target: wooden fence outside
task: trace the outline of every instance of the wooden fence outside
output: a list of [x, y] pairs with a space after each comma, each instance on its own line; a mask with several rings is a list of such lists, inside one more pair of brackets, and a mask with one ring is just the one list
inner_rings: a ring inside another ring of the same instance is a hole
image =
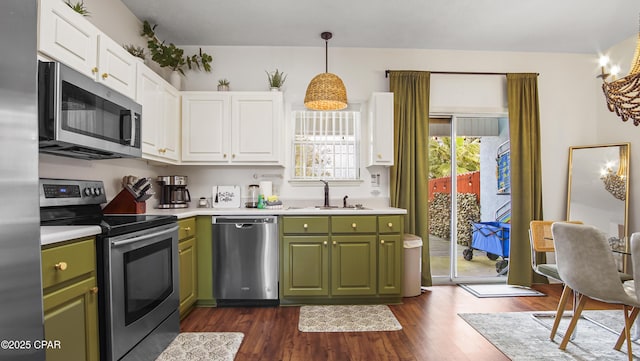
[[[480, 171], [477, 171], [468, 173], [457, 175], [457, 193], [472, 193], [476, 194], [478, 203], [480, 202]], [[443, 177], [429, 180], [429, 201], [433, 200], [433, 193], [451, 193], [451, 177]]]

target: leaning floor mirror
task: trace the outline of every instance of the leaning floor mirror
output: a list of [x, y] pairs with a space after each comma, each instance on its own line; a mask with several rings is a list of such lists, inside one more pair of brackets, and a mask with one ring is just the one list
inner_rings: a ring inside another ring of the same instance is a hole
[[[570, 147], [567, 207], [567, 220], [576, 220], [597, 227], [606, 233], [610, 244], [613, 250], [625, 252], [628, 248], [628, 215], [629, 165], [630, 143], [614, 144]], [[625, 257], [621, 254], [617, 254], [616, 258], [620, 271], [624, 271], [626, 267]]]

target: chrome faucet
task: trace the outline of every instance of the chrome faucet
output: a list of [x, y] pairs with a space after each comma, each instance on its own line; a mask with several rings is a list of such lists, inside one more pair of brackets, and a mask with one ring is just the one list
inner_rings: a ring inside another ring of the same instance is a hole
[[321, 180], [320, 181], [324, 183], [324, 207], [330, 207], [329, 202], [329, 185], [327, 181]]

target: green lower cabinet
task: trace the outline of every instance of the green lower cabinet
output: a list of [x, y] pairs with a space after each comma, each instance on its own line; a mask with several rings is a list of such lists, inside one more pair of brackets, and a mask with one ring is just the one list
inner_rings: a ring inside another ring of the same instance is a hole
[[60, 341], [60, 348], [46, 348], [46, 361], [63, 361], [76, 360], [99, 361], [99, 353], [97, 310], [98, 303], [96, 289], [96, 280], [94, 276], [84, 280], [45, 294], [43, 299], [44, 311], [44, 321], [45, 339], [49, 341]]
[[401, 291], [403, 265], [403, 242], [402, 237], [398, 234], [378, 235], [379, 242], [378, 263], [378, 293], [388, 295], [399, 294]]
[[359, 215], [355, 216], [283, 216], [281, 230], [280, 295], [282, 304], [342, 304], [365, 303], [396, 303], [401, 301], [403, 263], [402, 218], [398, 215]]
[[196, 246], [197, 252], [196, 257], [197, 271], [197, 306], [214, 306], [216, 303], [213, 297], [213, 282], [212, 259], [212, 216], [196, 216]]
[[182, 318], [187, 315], [197, 300], [197, 262], [196, 241], [194, 236], [185, 240], [179, 241], [178, 252], [179, 274], [179, 300], [180, 298], [179, 309], [180, 317]]
[[284, 236], [282, 244], [283, 246], [283, 257], [282, 261], [283, 275], [283, 281], [282, 290], [284, 296], [329, 296], [329, 257], [328, 236]]
[[331, 295], [341, 296], [376, 295], [376, 235], [349, 235], [347, 236], [332, 236], [331, 263]]

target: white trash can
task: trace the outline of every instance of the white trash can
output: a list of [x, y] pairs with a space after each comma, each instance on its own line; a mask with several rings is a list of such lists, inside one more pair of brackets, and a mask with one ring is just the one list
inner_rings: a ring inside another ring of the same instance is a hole
[[404, 244], [404, 261], [403, 284], [403, 297], [408, 297], [419, 296], [421, 293], [421, 264], [423, 240], [419, 236], [412, 234], [404, 234], [403, 242]]

